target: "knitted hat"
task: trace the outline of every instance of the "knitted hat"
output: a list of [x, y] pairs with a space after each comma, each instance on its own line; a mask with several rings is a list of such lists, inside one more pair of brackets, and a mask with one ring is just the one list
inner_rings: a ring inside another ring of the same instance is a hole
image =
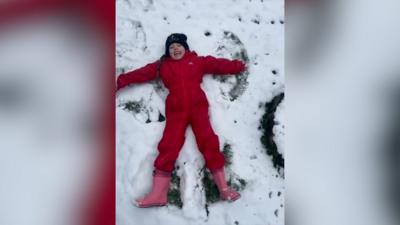
[[185, 34], [181, 33], [174, 33], [170, 35], [169, 35], [166, 41], [165, 46], [165, 56], [169, 56], [169, 46], [174, 43], [178, 43], [182, 45], [186, 50], [189, 50], [189, 47], [187, 43], [187, 36]]

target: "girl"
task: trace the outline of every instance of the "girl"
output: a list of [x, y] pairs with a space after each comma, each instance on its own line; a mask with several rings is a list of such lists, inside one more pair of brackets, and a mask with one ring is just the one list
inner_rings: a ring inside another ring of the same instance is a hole
[[194, 133], [198, 147], [204, 158], [206, 166], [211, 172], [214, 180], [219, 190], [221, 199], [229, 201], [234, 201], [241, 197], [239, 193], [229, 188], [226, 182], [224, 172], [224, 156], [220, 151], [219, 141], [217, 136], [214, 132], [210, 123], [208, 113], [208, 102], [205, 94], [200, 86], [204, 74], [238, 74], [245, 70], [245, 64], [237, 60], [230, 60], [209, 56], [203, 57], [197, 55], [194, 51], [190, 51], [187, 42], [187, 38], [185, 34], [175, 33], [168, 36], [165, 45], [165, 54], [161, 59], [136, 70], [120, 75], [117, 80], [117, 90], [133, 83], [142, 83], [157, 78], [159, 75], [164, 84], [169, 90], [169, 94], [166, 100], [166, 124], [162, 138], [158, 145], [159, 154], [154, 162], [153, 183], [152, 190], [146, 197], [136, 200], [137, 207], [144, 207], [163, 206], [167, 204], [167, 194], [169, 189], [171, 174], [174, 168], [175, 162], [184, 143], [186, 127], [190, 124]]

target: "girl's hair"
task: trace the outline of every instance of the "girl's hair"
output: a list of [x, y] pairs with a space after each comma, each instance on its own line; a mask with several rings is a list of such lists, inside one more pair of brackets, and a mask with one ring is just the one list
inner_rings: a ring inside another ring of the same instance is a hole
[[160, 69], [163, 62], [167, 56], [166, 55], [162, 55], [159, 60], [158, 62], [157, 69], [157, 77], [161, 76], [160, 75]]

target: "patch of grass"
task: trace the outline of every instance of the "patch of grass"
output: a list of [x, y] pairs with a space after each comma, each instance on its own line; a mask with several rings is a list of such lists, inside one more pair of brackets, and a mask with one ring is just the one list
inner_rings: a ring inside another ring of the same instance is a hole
[[180, 177], [176, 175], [178, 174], [174, 170], [171, 176], [171, 185], [167, 196], [169, 204], [177, 206], [178, 208], [182, 208], [183, 204], [181, 197], [180, 186]]
[[136, 113], [140, 113], [141, 109], [142, 111], [143, 105], [143, 99], [139, 100], [141, 101], [129, 101], [123, 104], [123, 108], [124, 110]]
[[163, 114], [162, 115], [160, 111], [159, 114], [158, 122], [162, 122], [166, 120], [164, 115]]
[[245, 187], [247, 184], [247, 182], [243, 179], [239, 178], [238, 180], [242, 187]]
[[220, 198], [218, 188], [212, 178], [212, 176], [210, 172], [204, 167], [202, 170], [204, 171], [204, 173], [202, 181], [205, 192], [206, 198], [206, 202], [209, 203], [214, 203], [220, 200]]
[[230, 166], [232, 163], [232, 156], [233, 158], [232, 148], [230, 144], [226, 143], [225, 143], [223, 147], [223, 151], [222, 152], [224, 155], [225, 160], [225, 164], [226, 166]]
[[237, 191], [242, 191], [246, 187], [247, 183], [244, 179], [240, 178], [232, 178], [232, 177], [227, 181], [228, 185], [229, 186], [233, 189]]
[[284, 93], [281, 93], [273, 98], [271, 102], [267, 102], [265, 105], [265, 112], [260, 122], [260, 127], [262, 131], [261, 143], [265, 147], [267, 155], [271, 156], [273, 165], [277, 170], [279, 174], [284, 174], [280, 171], [284, 169], [284, 159], [282, 155], [278, 151], [277, 146], [273, 139], [274, 133], [273, 135], [273, 130], [275, 114], [277, 106], [281, 103], [284, 98]]

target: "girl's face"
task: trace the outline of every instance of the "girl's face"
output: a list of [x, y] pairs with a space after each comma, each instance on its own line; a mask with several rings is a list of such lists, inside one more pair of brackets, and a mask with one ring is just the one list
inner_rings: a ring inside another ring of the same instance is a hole
[[177, 43], [174, 43], [169, 46], [169, 53], [172, 59], [177, 60], [181, 59], [184, 55], [185, 51], [185, 49], [181, 44]]

